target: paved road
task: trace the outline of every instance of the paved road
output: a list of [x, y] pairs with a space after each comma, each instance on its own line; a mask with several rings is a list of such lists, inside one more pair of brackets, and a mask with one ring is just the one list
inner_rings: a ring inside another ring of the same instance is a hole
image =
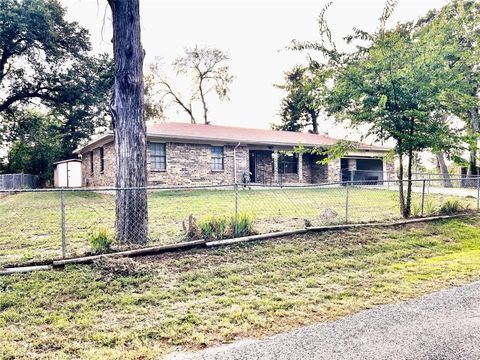
[[396, 304], [382, 306], [356, 314], [335, 322], [320, 324], [273, 336], [263, 340], [248, 340], [189, 354], [172, 354], [169, 359], [207, 360], [212, 359], [230, 360], [235, 359], [291, 359], [312, 360], [327, 359], [331, 360], [370, 359], [423, 359], [438, 360], [442, 359], [475, 360], [480, 359], [480, 281], [466, 286], [441, 291], [417, 299]]

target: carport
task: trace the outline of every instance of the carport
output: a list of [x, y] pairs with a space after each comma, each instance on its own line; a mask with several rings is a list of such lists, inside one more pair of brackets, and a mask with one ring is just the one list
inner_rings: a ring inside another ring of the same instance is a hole
[[375, 185], [379, 182], [383, 181], [383, 174], [384, 170], [383, 163], [383, 159], [375, 158], [342, 158], [341, 163], [342, 181], [356, 181], [360, 182], [364, 181], [369, 184]]

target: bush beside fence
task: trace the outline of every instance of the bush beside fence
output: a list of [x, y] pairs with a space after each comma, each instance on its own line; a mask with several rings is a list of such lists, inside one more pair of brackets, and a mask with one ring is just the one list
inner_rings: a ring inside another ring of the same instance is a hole
[[[224, 218], [234, 225], [224, 232], [233, 234], [243, 214], [248, 214], [251, 231], [261, 234], [271, 232], [340, 223], [379, 222], [399, 219], [398, 181], [375, 182], [369, 185], [364, 181], [304, 186], [229, 185], [212, 187], [169, 188], [148, 187], [149, 233], [150, 237], [148, 245], [170, 244], [188, 240], [187, 225], [193, 220], [198, 224], [210, 218]], [[83, 255], [90, 251], [89, 237], [102, 228], [114, 233], [115, 217], [115, 194], [119, 189], [83, 189], [47, 189], [3, 191], [0, 198], [0, 265]], [[434, 181], [420, 180], [412, 182], [412, 212], [414, 216], [426, 216], [438, 214], [448, 208], [451, 212], [468, 209], [478, 210], [479, 193], [478, 180], [475, 187], [461, 187], [462, 181], [453, 181], [454, 187], [446, 189]], [[138, 191], [138, 189], [120, 189], [124, 191]]]

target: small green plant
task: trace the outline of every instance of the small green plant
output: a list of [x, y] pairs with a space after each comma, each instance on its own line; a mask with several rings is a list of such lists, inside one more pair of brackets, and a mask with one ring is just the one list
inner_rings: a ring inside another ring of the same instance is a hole
[[421, 205], [414, 203], [412, 205], [412, 216], [415, 217], [419, 217], [421, 214]]
[[443, 215], [447, 215], [457, 213], [463, 210], [465, 210], [465, 208], [458, 199], [450, 198], [446, 198], [448, 199], [445, 199], [441, 206], [439, 210], [439, 213]]
[[34, 257], [34, 255], [32, 251], [31, 250], [27, 250], [22, 256], [22, 260], [27, 261], [29, 261], [33, 259]]
[[202, 237], [209, 240], [213, 239], [216, 240], [224, 238], [227, 229], [228, 221], [226, 216], [209, 216], [200, 220], [198, 224], [201, 230]]
[[433, 215], [437, 212], [437, 207], [433, 201], [429, 200], [427, 201], [425, 201], [424, 208], [424, 214], [428, 216]]
[[101, 228], [94, 230], [89, 234], [88, 239], [92, 253], [97, 254], [104, 253], [109, 251], [114, 241], [114, 237], [110, 231], [106, 227], [101, 227]]
[[235, 229], [235, 219], [233, 216], [230, 223], [231, 229], [232, 227], [231, 233], [235, 234], [236, 237], [246, 236], [254, 234], [253, 233], [253, 227], [254, 217], [251, 213], [243, 212], [238, 214], [237, 219], [237, 223], [236, 232]]

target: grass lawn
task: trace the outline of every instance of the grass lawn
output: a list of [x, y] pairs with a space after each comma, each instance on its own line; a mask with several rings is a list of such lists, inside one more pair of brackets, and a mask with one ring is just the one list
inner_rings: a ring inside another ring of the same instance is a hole
[[247, 337], [261, 337], [291, 329], [306, 324], [335, 319], [377, 305], [414, 297], [445, 287], [463, 284], [480, 278], [480, 216], [391, 228], [368, 229], [307, 235], [207, 250], [200, 250], [133, 260], [110, 261], [88, 266], [68, 267], [63, 271], [51, 271], [0, 277], [0, 358], [26, 357], [31, 358], [154, 358], [176, 350], [196, 349]]
[[[61, 229], [60, 194], [56, 192], [44, 192], [42, 193], [19, 193], [0, 197], [0, 265], [57, 258], [61, 257]], [[294, 188], [251, 190], [239, 191], [238, 204], [239, 211], [252, 213], [255, 217], [254, 228], [259, 233], [299, 228], [304, 227], [306, 220], [313, 225], [320, 225], [329, 222], [344, 222], [346, 217], [345, 204], [346, 188], [325, 188]], [[164, 244], [185, 241], [182, 223], [191, 213], [198, 219], [208, 215], [234, 215], [234, 194], [232, 190], [179, 190], [149, 192], [149, 208], [150, 244]], [[65, 196], [67, 256], [82, 255], [89, 251], [87, 236], [90, 231], [101, 226], [114, 229], [114, 194], [89, 192], [67, 192]], [[348, 214], [350, 222], [380, 221], [398, 218], [398, 193], [381, 189], [350, 188], [349, 193], [349, 209]], [[439, 195], [430, 195], [426, 204], [440, 204], [445, 196]], [[331, 209], [337, 215], [326, 219], [321, 216], [325, 209]], [[462, 202], [473, 207], [476, 202], [474, 198], [461, 198]], [[419, 208], [421, 194], [414, 194], [414, 207]]]

